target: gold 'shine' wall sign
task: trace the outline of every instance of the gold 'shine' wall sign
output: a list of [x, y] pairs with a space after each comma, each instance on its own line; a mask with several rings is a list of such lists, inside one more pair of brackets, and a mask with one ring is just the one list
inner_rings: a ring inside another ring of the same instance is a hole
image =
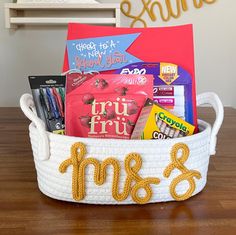
[[[134, 27], [137, 22], [141, 23], [144, 27], [148, 27], [146, 22], [143, 18], [144, 14], [147, 13], [151, 20], [154, 22], [157, 20], [157, 14], [160, 13], [160, 16], [163, 21], [168, 21], [172, 18], [171, 17], [175, 18], [175, 19], [180, 17], [182, 12], [183, 10], [183, 12], [188, 10], [188, 5], [187, 0], [175, 0], [176, 4], [175, 3], [175, 8], [174, 10], [173, 3], [175, 1], [167, 0], [163, 1], [162, 3], [158, 0], [153, 1], [151, 0], [141, 0], [142, 7], [140, 12], [136, 16], [131, 13], [133, 5], [137, 6], [137, 1], [132, 5], [131, 1], [129, 0], [123, 0], [121, 3], [121, 10], [124, 15], [134, 20], [131, 23], [130, 27]], [[204, 4], [204, 3], [208, 4], [212, 4], [216, 2], [216, 0], [192, 0], [195, 8], [201, 8]], [[164, 14], [164, 13], [164, 9], [166, 9], [168, 13]]]

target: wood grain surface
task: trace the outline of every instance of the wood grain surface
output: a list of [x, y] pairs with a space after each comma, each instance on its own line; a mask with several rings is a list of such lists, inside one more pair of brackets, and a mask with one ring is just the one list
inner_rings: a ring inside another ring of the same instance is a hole
[[[225, 108], [225, 118], [223, 126], [218, 136], [217, 156], [212, 157], [209, 168], [208, 181], [207, 185], [203, 192], [192, 198], [184, 202], [174, 202], [144, 205], [140, 206], [136, 205], [128, 206], [100, 206], [76, 204], [59, 201], [51, 199], [44, 195], [38, 190], [36, 176], [28, 134], [28, 122], [21, 112], [19, 108], [0, 108], [0, 234], [28, 234], [32, 235], [41, 234], [61, 235], [66, 234], [176, 234], [201, 234], [199, 235], [220, 234], [227, 235], [236, 234], [236, 109]], [[200, 118], [212, 123], [215, 117], [213, 111], [208, 108], [202, 108], [199, 112]]]

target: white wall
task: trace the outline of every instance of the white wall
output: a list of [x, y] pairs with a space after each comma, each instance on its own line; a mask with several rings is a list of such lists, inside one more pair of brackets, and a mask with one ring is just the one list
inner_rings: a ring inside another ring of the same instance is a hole
[[[173, 19], [166, 23], [160, 20], [153, 22], [146, 16], [149, 26], [160, 26], [177, 25], [189, 23], [194, 23], [195, 43], [195, 49], [197, 89], [198, 93], [205, 91], [213, 91], [219, 94], [225, 106], [236, 106], [236, 74], [233, 69], [236, 69], [236, 11], [236, 1], [232, 0], [218, 0], [214, 5], [206, 5], [201, 9], [197, 10], [192, 5], [192, 0], [189, 0], [189, 11], [183, 13], [179, 19]], [[1, 75], [0, 80], [0, 106], [17, 106], [20, 95], [25, 92], [30, 92], [28, 83], [27, 76], [31, 74], [55, 74], [60, 73], [63, 61], [63, 57], [66, 37], [66, 27], [22, 27], [16, 30], [9, 30], [4, 28], [4, 22], [3, 3], [11, 1], [4, 0], [0, 5], [0, 71]], [[128, 26], [131, 20], [122, 16], [122, 26]], [[141, 0], [130, 0], [137, 6], [136, 11], [141, 8]], [[104, 3], [110, 0], [103, 0]], [[119, 2], [114, 0], [109, 2]]]

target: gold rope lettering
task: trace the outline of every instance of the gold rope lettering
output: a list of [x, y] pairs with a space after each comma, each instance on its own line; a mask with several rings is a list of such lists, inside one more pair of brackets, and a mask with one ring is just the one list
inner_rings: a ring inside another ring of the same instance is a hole
[[[125, 169], [127, 176], [125, 181], [124, 188], [122, 193], [119, 192], [119, 186], [120, 174], [121, 168], [118, 160], [114, 158], [108, 158], [100, 163], [96, 158], [91, 158], [83, 159], [87, 152], [84, 143], [75, 143], [71, 148], [71, 154], [70, 158], [62, 162], [59, 167], [59, 171], [64, 174], [70, 165], [73, 167], [72, 174], [72, 195], [75, 200], [79, 201], [85, 198], [86, 194], [85, 189], [85, 170], [88, 165], [94, 165], [94, 180], [95, 184], [99, 186], [104, 184], [106, 179], [106, 170], [107, 166], [111, 165], [114, 169], [112, 189], [112, 195], [114, 199], [118, 201], [126, 200], [130, 193], [134, 202], [141, 204], [147, 203], [151, 198], [153, 193], [150, 184], [159, 184], [160, 182], [159, 178], [152, 177], [148, 177], [143, 179], [138, 173], [142, 166], [142, 159], [140, 155], [136, 153], [131, 153], [126, 156], [125, 161]], [[140, 197], [137, 192], [141, 189], [144, 189], [146, 193], [145, 197]], [[136, 183], [132, 186], [133, 181]], [[136, 163], [133, 166], [132, 162]]]
[[[159, 12], [160, 16], [163, 21], [169, 21], [171, 17], [175, 18], [175, 19], [180, 17], [182, 12], [182, 11], [188, 11], [188, 7], [187, 0], [175, 0], [176, 2], [175, 7], [176, 5], [176, 12], [174, 12], [173, 7], [173, 3], [171, 3], [171, 0], [165, 0], [165, 1], [164, 5], [167, 10], [167, 14], [165, 17], [164, 13], [163, 8], [164, 10], [163, 4], [158, 0], [152, 2], [152, 0], [141, 0], [142, 7], [140, 13], [137, 15], [133, 15], [131, 11], [132, 11], [132, 4], [130, 0], [123, 0], [121, 3], [121, 10], [124, 15], [134, 20], [131, 23], [130, 27], [134, 27], [138, 22], [142, 24], [143, 27], [147, 27], [147, 24], [143, 17], [146, 12], [150, 18], [154, 23], [157, 19], [156, 13]], [[195, 8], [199, 8], [203, 7], [203, 3], [210, 4], [212, 4], [216, 2], [216, 0], [193, 0], [193, 4]], [[135, 6], [137, 6], [137, 1], [135, 1]], [[157, 12], [154, 11], [157, 9]]]
[[[169, 164], [164, 171], [163, 175], [168, 178], [173, 170], [176, 168], [182, 172], [182, 174], [176, 177], [171, 183], [170, 188], [170, 192], [173, 198], [178, 201], [185, 200], [191, 197], [196, 187], [194, 179], [195, 176], [198, 180], [199, 179], [201, 178], [201, 174], [197, 171], [193, 170], [188, 170], [184, 165], [184, 164], [187, 160], [189, 156], [189, 149], [187, 145], [182, 143], [178, 143], [172, 147], [171, 153], [171, 157], [172, 163]], [[182, 181], [185, 181], [183, 180], [187, 180], [190, 186], [188, 190], [184, 194], [180, 195], [177, 194], [176, 189], [177, 185]], [[177, 155], [180, 150], [182, 150], [182, 155], [179, 159]]]

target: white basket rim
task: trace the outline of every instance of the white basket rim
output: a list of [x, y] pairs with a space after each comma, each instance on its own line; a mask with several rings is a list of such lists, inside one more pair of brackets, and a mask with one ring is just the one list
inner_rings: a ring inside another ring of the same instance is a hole
[[[201, 136], [204, 136], [206, 132], [211, 131], [211, 125], [208, 123], [202, 120], [198, 119], [198, 122], [199, 132], [193, 135], [189, 136], [181, 137], [174, 139], [170, 139], [160, 140], [162, 139], [154, 140], [140, 140], [120, 139], [115, 139], [95, 138], [89, 138], [72, 136], [62, 135], [55, 134], [47, 131], [46, 132], [50, 139], [51, 138], [62, 141], [70, 141], [68, 140], [85, 142], [89, 141], [90, 143], [98, 141], [105, 144], [107, 143], [111, 144], [115, 142], [117, 145], [124, 143], [124, 144], [133, 143], [131, 144], [143, 142], [144, 143], [149, 143], [162, 142], [169, 143], [173, 144], [173, 140], [177, 140], [179, 142], [193, 141], [196, 137], [201, 138]], [[30, 128], [36, 128], [35, 124], [31, 121]]]

